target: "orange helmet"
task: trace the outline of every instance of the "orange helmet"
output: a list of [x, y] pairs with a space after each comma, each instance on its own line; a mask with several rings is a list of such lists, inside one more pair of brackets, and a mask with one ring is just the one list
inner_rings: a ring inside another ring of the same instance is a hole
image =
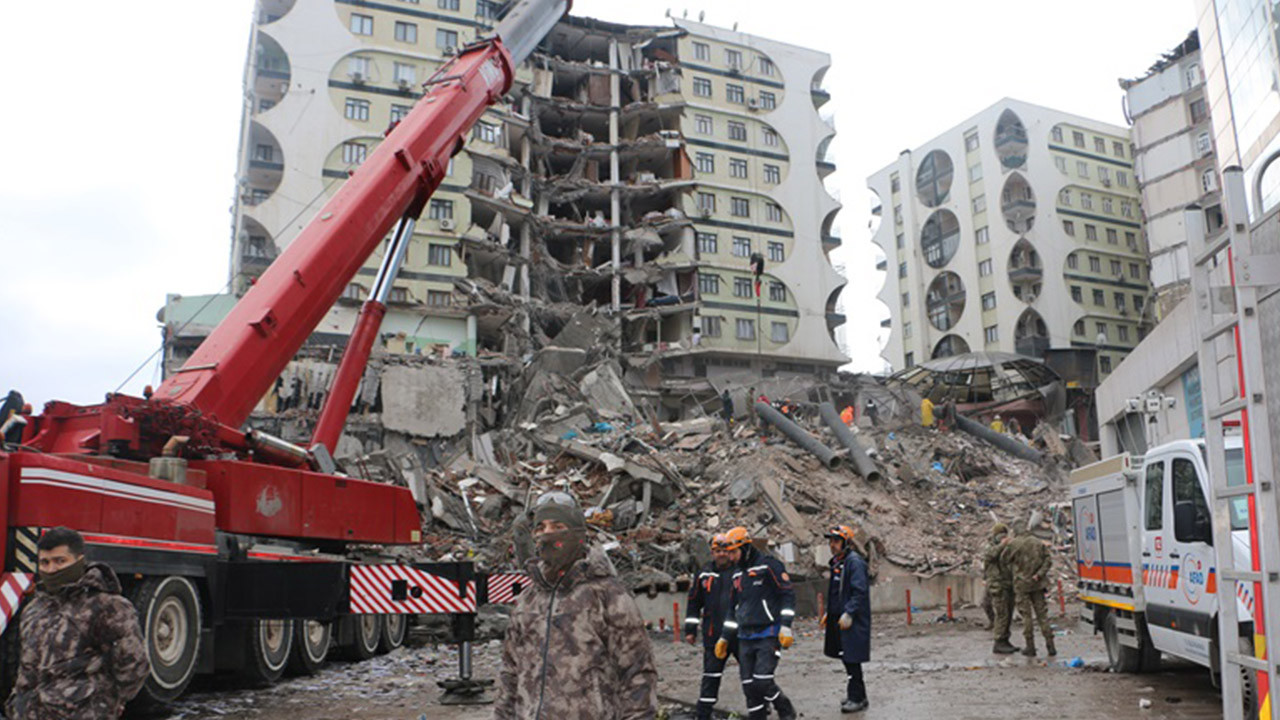
[[725, 533], [715, 534], [710, 544], [713, 551], [726, 551], [732, 549], [729, 547], [730, 541]]
[[855, 535], [855, 531], [849, 526], [845, 525], [841, 525], [830, 528], [823, 536], [828, 539], [840, 539], [850, 544], [854, 543]]
[[731, 529], [723, 535], [726, 542], [726, 550], [732, 550], [738, 549], [748, 544], [751, 540], [749, 533], [745, 527], [740, 526]]

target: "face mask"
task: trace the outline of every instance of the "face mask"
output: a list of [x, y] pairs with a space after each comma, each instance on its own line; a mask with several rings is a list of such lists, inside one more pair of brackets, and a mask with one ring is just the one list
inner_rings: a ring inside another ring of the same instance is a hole
[[552, 575], [559, 575], [569, 568], [573, 562], [581, 557], [585, 548], [585, 534], [583, 530], [570, 529], [549, 533], [545, 533], [537, 537], [537, 549], [539, 558], [546, 566]]
[[57, 571], [47, 573], [43, 571], [39, 571], [39, 585], [49, 593], [55, 593], [78, 582], [83, 576], [86, 570], [86, 562], [82, 556], [79, 560]]

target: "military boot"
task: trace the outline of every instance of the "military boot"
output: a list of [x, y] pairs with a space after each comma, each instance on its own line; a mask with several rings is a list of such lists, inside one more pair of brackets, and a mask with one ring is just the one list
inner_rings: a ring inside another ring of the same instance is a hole
[[1021, 654], [1028, 657], [1035, 657], [1037, 653], [1033, 641], [1028, 641]]
[[865, 700], [859, 702], [850, 699], [846, 699], [842, 703], [839, 710], [843, 713], [853, 713], [865, 711], [869, 707], [869, 702]]
[[1056, 656], [1057, 654], [1053, 636], [1045, 637], [1046, 652], [1048, 656]]
[[1011, 654], [1016, 652], [1020, 649], [1012, 645], [1007, 639], [1006, 639], [996, 641], [993, 647], [993, 653], [998, 654]]
[[787, 696], [781, 694], [772, 702], [774, 710], [778, 713], [779, 720], [796, 720], [797, 714], [793, 705]]

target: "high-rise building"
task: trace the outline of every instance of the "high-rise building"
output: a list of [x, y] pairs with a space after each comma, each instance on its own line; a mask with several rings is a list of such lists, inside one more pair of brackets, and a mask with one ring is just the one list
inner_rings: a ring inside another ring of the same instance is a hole
[[915, 149], [907, 151], [867, 180], [880, 202], [873, 239], [885, 252], [886, 281], [879, 298], [889, 307], [891, 332], [883, 356], [896, 371], [930, 359], [973, 351], [1004, 351], [1040, 358], [1050, 349], [1097, 349], [1097, 371], [1105, 376], [1138, 343], [1146, 329], [1142, 319], [1151, 292], [1132, 153], [1127, 129], [1006, 98]]
[[[824, 154], [835, 131], [817, 110], [829, 97], [819, 84], [831, 58], [823, 53], [696, 22], [675, 19], [672, 27], [635, 27], [570, 16], [560, 21], [517, 75], [513, 90], [477, 124], [419, 222], [394, 288], [382, 335], [390, 352], [517, 350], [511, 335], [551, 333], [575, 306], [595, 306], [620, 319], [621, 350], [634, 367], [660, 367], [660, 381], [681, 385], [747, 369], [772, 373], [829, 371], [846, 361], [835, 343], [836, 299], [844, 282], [827, 257], [840, 244], [831, 227], [840, 205], [824, 190], [823, 179], [836, 169]], [[232, 258], [233, 285], [240, 292], [284, 248], [421, 95], [423, 85], [461, 47], [486, 33], [505, 9], [504, 4], [479, 0], [260, 0], [248, 63]], [[376, 252], [317, 332], [322, 342], [343, 343], [381, 258]], [[203, 298], [173, 298], [165, 314], [172, 327], [191, 317]]]

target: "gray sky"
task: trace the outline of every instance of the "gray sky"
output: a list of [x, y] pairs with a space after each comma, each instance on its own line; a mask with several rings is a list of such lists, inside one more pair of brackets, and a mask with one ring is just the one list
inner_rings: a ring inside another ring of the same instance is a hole
[[[0, 175], [1, 308], [0, 392], [15, 386], [37, 405], [53, 398], [90, 404], [118, 386], [161, 342], [155, 315], [167, 293], [200, 294], [225, 290], [242, 75], [253, 1], [228, 0], [200, 5], [201, 14], [180, 12], [182, 3], [136, 0], [127, 7], [97, 0], [75, 0], [55, 6], [45, 3], [11, 4], [0, 27], [0, 65], [9, 69], [5, 113], [0, 114], [9, 171]], [[888, 311], [875, 298], [883, 279], [873, 268], [880, 251], [869, 242], [867, 176], [898, 156], [1005, 96], [1123, 125], [1118, 77], [1135, 77], [1183, 39], [1194, 23], [1192, 0], [1081, 0], [1068, 6], [1023, 0], [920, 0], [829, 2], [825, 0], [688, 0], [684, 5], [642, 1], [575, 0], [574, 13], [620, 22], [665, 24], [664, 12], [705, 14], [707, 22], [831, 52], [834, 64], [825, 81], [839, 134], [830, 152], [839, 169], [827, 183], [846, 205], [838, 220], [845, 245], [838, 254], [851, 276], [844, 298], [854, 370], [880, 370], [881, 319]], [[135, 394], [159, 377], [154, 359], [124, 390]]]

